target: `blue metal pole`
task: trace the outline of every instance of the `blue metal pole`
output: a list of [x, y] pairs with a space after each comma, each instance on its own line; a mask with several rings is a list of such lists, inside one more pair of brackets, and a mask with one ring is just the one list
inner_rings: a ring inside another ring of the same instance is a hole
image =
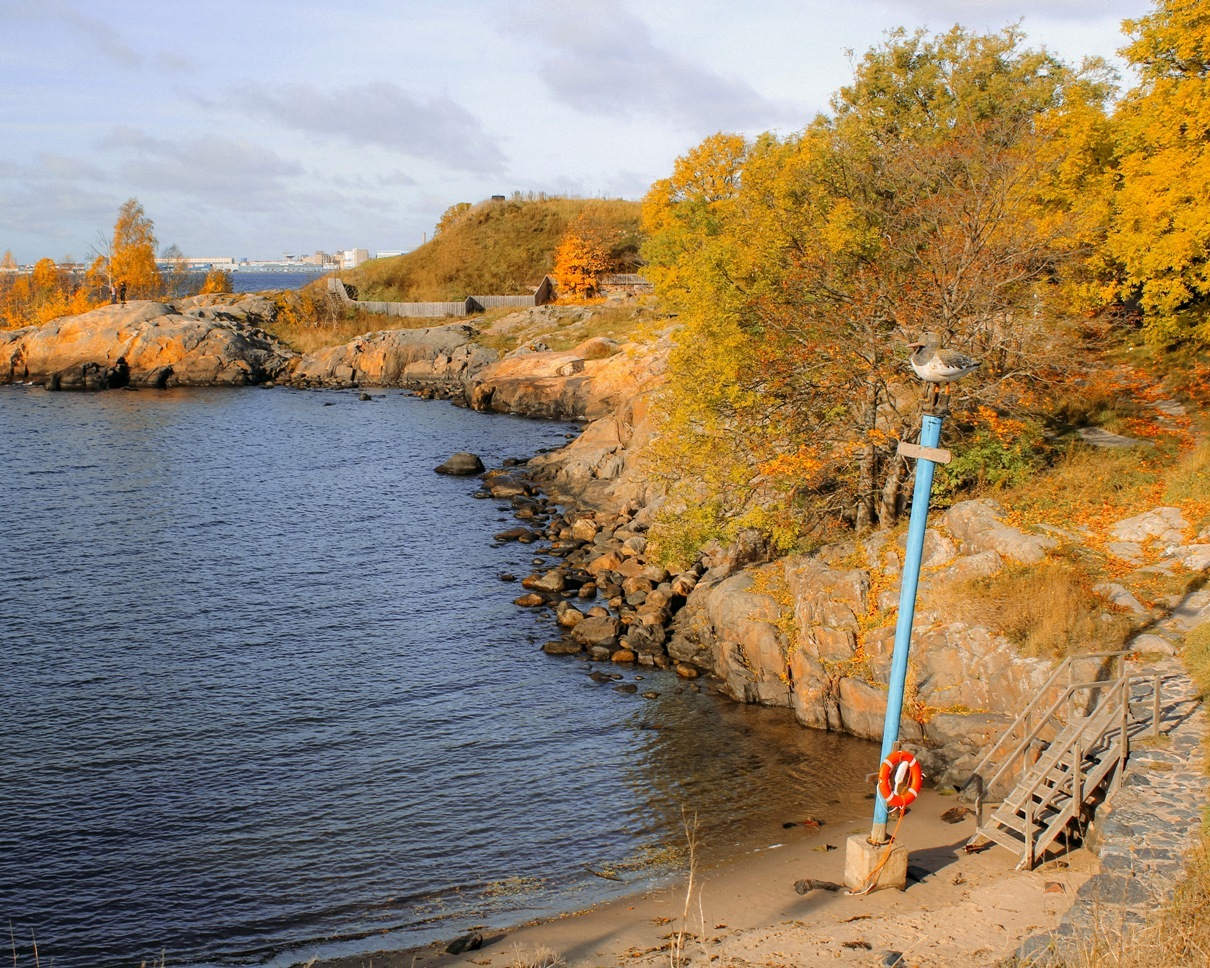
[[[901, 589], [883, 734], [881, 754], [883, 760], [893, 752], [899, 734], [907, 671], [911, 636], [929, 504], [935, 464], [931, 459], [918, 459], [901, 584]], [[884, 798], [876, 792], [873, 826], [870, 841], [875, 844], [885, 843], [888, 817], [888, 807]], [[939, 415], [926, 413], [923, 417], [920, 441], [921, 446], [935, 448], [939, 442], [942, 420]]]

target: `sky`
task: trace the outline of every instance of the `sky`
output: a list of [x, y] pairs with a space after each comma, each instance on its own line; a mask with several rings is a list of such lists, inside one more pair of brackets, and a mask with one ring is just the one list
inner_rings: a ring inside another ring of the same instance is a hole
[[654, 180], [670, 175], [675, 159], [716, 131], [789, 134], [804, 127], [852, 77], [853, 62], [898, 26], [940, 33], [957, 23], [979, 32], [1019, 23], [1030, 47], [1045, 47], [1069, 63], [1100, 55], [1120, 68], [1121, 20], [1148, 14], [1153, 4], [1139, 0], [366, 0], [355, 3], [267, 0], [0, 0], [0, 251], [11, 250], [17, 261], [87, 259], [102, 248], [123, 201], [135, 196], [153, 222], [161, 249], [174, 244], [187, 256], [272, 259], [324, 250], [406, 251], [421, 245], [448, 206], [516, 192], [640, 199]]

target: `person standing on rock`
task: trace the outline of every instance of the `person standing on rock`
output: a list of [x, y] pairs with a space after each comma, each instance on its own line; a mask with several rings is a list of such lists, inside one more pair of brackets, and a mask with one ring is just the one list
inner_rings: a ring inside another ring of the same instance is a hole
[[118, 289], [118, 296], [122, 305], [126, 306], [126, 295], [127, 287], [125, 282], [120, 282]]

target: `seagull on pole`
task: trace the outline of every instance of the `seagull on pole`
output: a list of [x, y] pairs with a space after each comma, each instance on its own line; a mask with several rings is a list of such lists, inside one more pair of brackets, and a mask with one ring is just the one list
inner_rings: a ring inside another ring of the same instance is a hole
[[920, 341], [908, 344], [914, 351], [910, 358], [911, 367], [920, 379], [929, 383], [940, 384], [953, 382], [967, 375], [982, 365], [982, 361], [970, 357], [958, 351], [939, 347], [937, 337], [932, 334], [925, 334]]
[[936, 335], [928, 333], [922, 335], [919, 341], [907, 345], [914, 350], [910, 357], [911, 367], [921, 380], [931, 385], [926, 396], [928, 409], [943, 413], [948, 411], [948, 389], [942, 394], [942, 385], [954, 382], [977, 369], [983, 362], [958, 351], [939, 347]]

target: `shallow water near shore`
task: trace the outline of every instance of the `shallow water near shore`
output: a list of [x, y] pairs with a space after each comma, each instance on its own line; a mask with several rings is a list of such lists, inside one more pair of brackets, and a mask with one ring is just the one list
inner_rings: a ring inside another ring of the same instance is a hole
[[589, 680], [589, 664], [539, 652], [554, 627], [511, 604], [519, 589], [497, 577], [533, 571], [536, 546], [496, 545], [490, 536], [513, 522], [506, 505], [473, 498], [476, 481], [435, 475], [431, 469], [455, 451], [474, 450], [490, 465], [564, 442], [567, 425], [482, 415], [385, 391], [366, 404], [353, 393], [256, 389], [50, 394], [39, 389], [0, 387], [0, 451], [6, 491], [0, 512], [4, 573], [0, 588], [0, 702], [5, 714], [0, 755], [0, 920], [12, 923], [19, 966], [52, 961], [59, 968], [107, 965], [282, 965], [451, 937], [472, 924], [502, 925], [594, 903], [680, 869], [683, 815], [698, 816], [702, 848], [715, 857], [773, 841], [787, 820], [849, 818], [866, 810], [864, 778], [878, 757], [872, 744], [798, 729], [786, 711], [735, 706], [661, 673], [635, 669], [620, 672], [653, 700]]

